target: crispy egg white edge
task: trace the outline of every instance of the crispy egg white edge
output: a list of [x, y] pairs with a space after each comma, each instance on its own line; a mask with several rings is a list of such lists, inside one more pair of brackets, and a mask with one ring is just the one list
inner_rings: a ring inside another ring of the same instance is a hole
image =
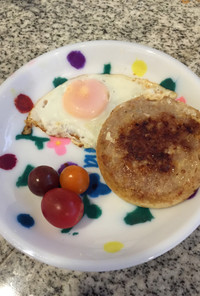
[[[99, 132], [103, 123], [109, 115], [112, 110], [118, 105], [124, 102], [139, 96], [147, 92], [154, 93], [159, 87], [159, 90], [165, 89], [154, 83], [151, 88], [145, 86], [145, 83], [141, 83], [128, 76], [117, 74], [111, 74], [107, 75], [103, 74], [93, 74], [91, 75], [83, 75], [69, 80], [54, 89], [40, 99], [30, 113], [30, 118], [35, 122], [41, 123], [48, 135], [58, 135], [63, 136], [67, 134], [72, 134], [77, 135], [85, 146], [95, 148]], [[92, 119], [82, 119], [73, 116], [64, 109], [63, 105], [62, 98], [67, 87], [73, 80], [80, 80], [95, 79], [103, 83], [107, 87], [109, 95], [109, 101], [104, 111], [98, 116]]]

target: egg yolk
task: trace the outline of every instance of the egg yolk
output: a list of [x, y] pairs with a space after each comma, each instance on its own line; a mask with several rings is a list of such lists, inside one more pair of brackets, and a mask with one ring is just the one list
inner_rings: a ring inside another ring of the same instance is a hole
[[70, 83], [65, 92], [63, 96], [63, 105], [65, 110], [72, 115], [79, 118], [89, 119], [97, 117], [106, 107], [108, 103], [108, 91], [105, 85], [99, 81], [94, 79], [89, 79], [87, 80], [76, 80]]

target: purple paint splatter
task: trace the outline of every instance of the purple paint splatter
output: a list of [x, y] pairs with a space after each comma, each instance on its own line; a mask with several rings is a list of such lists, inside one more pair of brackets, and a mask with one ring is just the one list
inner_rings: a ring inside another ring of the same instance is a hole
[[195, 197], [199, 189], [196, 189], [194, 192], [188, 199], [191, 199]]
[[68, 61], [71, 65], [72, 66], [77, 69], [80, 69], [84, 67], [86, 60], [85, 56], [79, 51], [72, 51], [67, 55], [67, 59]]
[[78, 165], [75, 163], [71, 162], [67, 162], [63, 164], [62, 164], [58, 170], [58, 174], [62, 174], [60, 173], [67, 167], [73, 165]]
[[6, 170], [10, 170], [14, 168], [16, 166], [17, 160], [16, 156], [13, 154], [5, 154], [1, 156], [0, 157], [0, 168]]

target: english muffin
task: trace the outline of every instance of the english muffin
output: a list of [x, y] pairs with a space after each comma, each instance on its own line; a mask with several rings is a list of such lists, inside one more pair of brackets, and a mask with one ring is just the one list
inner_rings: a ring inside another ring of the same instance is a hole
[[104, 123], [99, 134], [97, 142], [97, 159], [101, 173], [105, 181], [112, 191], [124, 200], [137, 206], [153, 208], [161, 208], [173, 206], [187, 199], [200, 185], [200, 112], [197, 110], [183, 103], [174, 100], [170, 98], [164, 98], [161, 100], [154, 100], [153, 95], [150, 101], [146, 96], [141, 96], [133, 100], [130, 100], [116, 107]]

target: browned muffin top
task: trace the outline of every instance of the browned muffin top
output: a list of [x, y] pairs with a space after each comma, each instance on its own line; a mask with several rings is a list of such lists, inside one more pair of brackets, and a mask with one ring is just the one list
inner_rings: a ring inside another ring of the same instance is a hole
[[100, 133], [97, 144], [97, 157], [100, 169], [103, 176], [108, 185], [115, 193], [127, 201], [140, 206], [149, 207], [167, 207], [178, 203], [188, 198], [200, 184], [200, 112], [182, 103], [166, 98], [160, 101], [147, 99], [142, 96], [136, 99], [131, 100], [116, 107], [104, 124]]

